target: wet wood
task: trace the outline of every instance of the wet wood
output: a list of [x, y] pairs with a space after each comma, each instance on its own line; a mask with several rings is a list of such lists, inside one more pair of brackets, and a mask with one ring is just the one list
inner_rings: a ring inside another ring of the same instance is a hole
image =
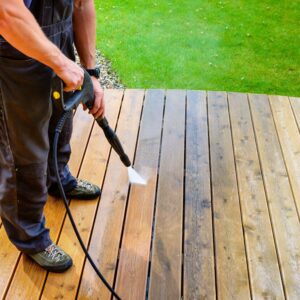
[[[72, 257], [74, 266], [65, 274], [60, 274], [50, 273], [47, 278], [43, 292], [42, 299], [59, 298], [69, 299], [75, 299], [85, 259], [83, 252], [72, 227], [68, 217], [67, 217], [63, 225], [58, 244], [63, 249]], [[100, 127], [95, 124], [92, 133], [86, 154], [83, 161], [79, 175], [79, 178], [83, 178], [101, 187], [102, 185], [109, 156], [110, 146], [105, 137]], [[93, 200], [84, 200], [80, 201], [76, 200], [71, 201], [70, 206], [71, 211], [77, 227], [86, 246], [92, 231], [94, 218], [97, 208], [99, 199]], [[123, 93], [121, 90], [106, 95], [107, 107], [107, 117], [110, 123], [110, 126], [114, 129], [116, 125]]]
[[[83, 239], [100, 269], [123, 299], [284, 299], [298, 299], [300, 294], [300, 277], [299, 268], [300, 246], [299, 202], [300, 98], [255, 95], [228, 93], [192, 91], [126, 90], [122, 101], [123, 90], [106, 90], [108, 117], [113, 127], [116, 123], [118, 135], [131, 160], [136, 155], [135, 168], [149, 180], [147, 186], [129, 186], [126, 169], [104, 139], [102, 131], [93, 124], [93, 119], [79, 108], [75, 115], [70, 166], [73, 173], [102, 186], [103, 190], [100, 200], [84, 201], [71, 201], [70, 206]], [[15, 248], [7, 238], [4, 227], [0, 225], [0, 299], [111, 299], [111, 295], [96, 275], [84, 256], [75, 237], [61, 200], [49, 197], [45, 210], [47, 226], [51, 229], [51, 237], [73, 256], [74, 266], [64, 274], [48, 274]]]
[[[113, 284], [118, 255], [124, 216], [126, 206], [128, 189], [129, 187], [127, 169], [123, 166], [115, 152], [112, 152], [109, 166], [108, 166], [100, 202], [90, 243], [89, 251], [98, 266], [111, 285]], [[130, 159], [133, 159], [137, 137], [144, 95], [144, 91], [126, 91], [123, 102], [117, 129], [117, 133]], [[84, 299], [88, 298], [93, 299], [110, 299], [110, 293], [97, 276], [88, 262], [85, 266], [79, 291], [78, 297]]]
[[119, 263], [116, 287], [118, 294], [122, 296], [122, 299], [135, 300], [145, 299], [151, 242], [153, 214], [155, 201], [158, 166], [160, 147], [162, 122], [164, 103], [164, 91], [158, 90], [149, 90], [146, 94], [141, 125], [134, 166], [141, 175], [147, 179], [147, 186], [132, 185], [128, 202], [128, 206]]
[[[22, 255], [18, 265], [12, 282], [7, 294], [7, 299], [38, 299], [41, 293], [47, 273], [46, 271], [41, 268], [25, 255]], [[80, 165], [83, 158], [84, 151], [88, 142], [93, 122], [93, 118], [91, 117], [79, 107], [76, 112], [74, 119], [74, 135], [72, 136], [71, 145], [73, 152], [69, 165], [71, 170], [73, 170], [73, 174], [77, 175], [79, 171]], [[45, 206], [46, 222], [46, 226], [50, 228], [51, 239], [56, 242], [58, 238], [63, 222], [65, 215], [65, 208], [62, 200], [49, 197]]]

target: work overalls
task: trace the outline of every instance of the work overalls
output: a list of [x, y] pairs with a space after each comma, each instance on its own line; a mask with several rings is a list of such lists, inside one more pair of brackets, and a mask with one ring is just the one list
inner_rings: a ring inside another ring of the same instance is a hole
[[[54, 132], [54, 128], [59, 117], [58, 113], [53, 108], [50, 99], [50, 84], [53, 73], [49, 68], [17, 51], [2, 38], [0, 38], [0, 215], [9, 238], [18, 249], [25, 253], [35, 253], [45, 249], [51, 242], [48, 230], [45, 226], [45, 218], [43, 212], [49, 189], [56, 189], [56, 183], [50, 146]], [[47, 36], [54, 43], [70, 58], [74, 60], [73, 43], [72, 18], [73, 0], [33, 0], [30, 9]], [[76, 186], [76, 179], [71, 175], [67, 165], [71, 152], [69, 143], [72, 130], [72, 119], [70, 118], [66, 124], [59, 143], [58, 158], [61, 177], [65, 189], [69, 190]]]

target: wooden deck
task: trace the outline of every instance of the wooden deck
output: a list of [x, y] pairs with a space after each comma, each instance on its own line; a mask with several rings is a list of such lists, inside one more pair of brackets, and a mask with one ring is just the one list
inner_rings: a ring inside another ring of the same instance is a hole
[[[127, 172], [116, 155], [112, 152], [101, 131], [89, 116], [79, 108], [75, 115], [75, 127], [72, 141], [73, 153], [70, 165], [72, 172], [102, 186], [103, 192], [99, 201], [71, 201], [70, 206], [85, 243], [89, 246], [89, 251], [107, 278], [123, 299], [133, 300], [150, 299], [156, 300], [165, 299], [300, 299], [300, 228], [299, 223], [300, 201], [300, 99], [295, 98], [215, 92], [160, 90], [112, 90], [106, 91], [107, 115], [111, 125], [116, 128], [119, 137], [138, 171], [148, 179], [148, 186], [129, 186]], [[8, 240], [3, 228], [0, 224], [0, 299], [111, 299], [111, 295], [96, 276], [83, 254], [73, 232], [61, 200], [49, 198], [46, 208], [47, 226], [51, 228], [51, 237], [73, 257], [74, 267], [64, 274], [51, 274], [44, 271], [15, 249]]]

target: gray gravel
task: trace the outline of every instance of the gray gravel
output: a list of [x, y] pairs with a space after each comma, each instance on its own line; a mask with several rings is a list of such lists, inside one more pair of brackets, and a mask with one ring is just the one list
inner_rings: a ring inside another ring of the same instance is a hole
[[[118, 76], [114, 70], [112, 69], [110, 61], [104, 57], [104, 56], [98, 49], [96, 52], [96, 65], [99, 66], [101, 71], [99, 80], [102, 87], [106, 89], [123, 89], [125, 88], [124, 84], [122, 84]], [[79, 61], [77, 53], [76, 52], [76, 57], [77, 61]]]

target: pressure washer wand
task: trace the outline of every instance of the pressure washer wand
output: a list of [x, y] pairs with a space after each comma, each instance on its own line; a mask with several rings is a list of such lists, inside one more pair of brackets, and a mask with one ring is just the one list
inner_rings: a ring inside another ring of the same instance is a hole
[[109, 125], [108, 121], [107, 121], [106, 117], [100, 117], [96, 119], [97, 124], [101, 127], [109, 143], [119, 156], [122, 162], [126, 167], [130, 167], [131, 166], [131, 162], [128, 157], [123, 148], [117, 135], [116, 134]]

